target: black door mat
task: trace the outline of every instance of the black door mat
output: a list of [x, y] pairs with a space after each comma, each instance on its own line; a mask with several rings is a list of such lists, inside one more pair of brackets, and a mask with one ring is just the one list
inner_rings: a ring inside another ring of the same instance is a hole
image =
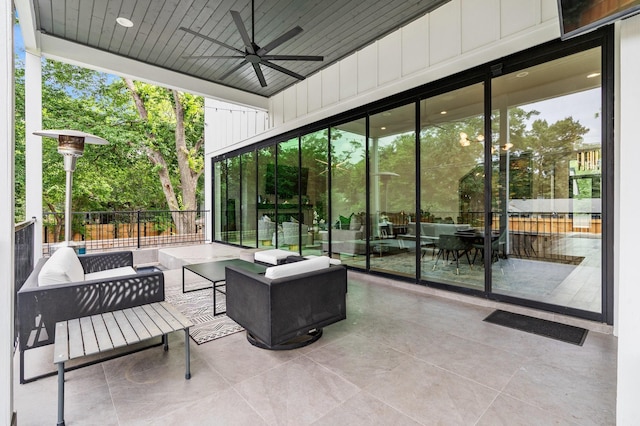
[[530, 317], [525, 315], [508, 312], [500, 310], [496, 310], [484, 319], [484, 321], [551, 338], [573, 344], [582, 346], [587, 336], [588, 330], [578, 327], [563, 324], [547, 320]]

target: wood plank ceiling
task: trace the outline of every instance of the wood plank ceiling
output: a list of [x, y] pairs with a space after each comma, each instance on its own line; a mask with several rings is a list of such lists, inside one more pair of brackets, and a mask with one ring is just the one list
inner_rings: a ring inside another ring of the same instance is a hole
[[[239, 65], [241, 59], [188, 58], [188, 56], [233, 55], [237, 52], [180, 29], [184, 27], [245, 52], [244, 44], [229, 11], [238, 11], [249, 35], [255, 34], [254, 42], [261, 47], [298, 25], [304, 31], [270, 51], [271, 55], [315, 55], [324, 57], [323, 62], [301, 61], [272, 61], [278, 65], [306, 77], [375, 41], [390, 32], [425, 14], [450, 0], [254, 0], [255, 13], [252, 20], [252, 0], [34, 0], [36, 28], [43, 33], [128, 58], [267, 97], [272, 96], [298, 81], [294, 77], [261, 65], [267, 86], [262, 88], [251, 65], [247, 63], [222, 81], [224, 75]], [[134, 25], [129, 29], [115, 23], [118, 17], [128, 18]]]

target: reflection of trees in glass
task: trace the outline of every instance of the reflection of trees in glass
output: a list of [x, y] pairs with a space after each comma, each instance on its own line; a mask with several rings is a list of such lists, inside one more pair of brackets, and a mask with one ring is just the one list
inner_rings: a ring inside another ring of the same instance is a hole
[[301, 156], [303, 169], [306, 169], [307, 177], [307, 184], [303, 193], [304, 197], [303, 203], [310, 203], [313, 207], [315, 214], [309, 219], [316, 221], [313, 225], [317, 225], [322, 221], [328, 220], [327, 201], [327, 181], [328, 177], [327, 160], [328, 131], [324, 130], [315, 133], [304, 135], [301, 139]]
[[[421, 147], [421, 211], [439, 216], [445, 213], [450, 214], [459, 209], [460, 195], [458, 191], [459, 180], [464, 176], [470, 173], [470, 177], [465, 182], [465, 194], [483, 193], [483, 175], [482, 171], [483, 144], [477, 141], [477, 137], [483, 134], [484, 121], [481, 115], [463, 120], [447, 122], [423, 128], [420, 135]], [[467, 147], [460, 144], [460, 132], [466, 133], [471, 141]], [[476, 165], [480, 164], [480, 170], [477, 174]]]
[[[532, 198], [569, 198], [569, 181], [570, 161], [574, 158], [575, 150], [589, 130], [571, 117], [568, 117], [550, 124], [545, 119], [539, 119], [532, 122], [531, 127], [523, 132], [521, 140], [515, 141], [512, 151], [512, 155], [517, 156], [527, 152], [531, 158], [530, 164], [531, 170]], [[514, 114], [510, 119], [510, 125], [513, 118]], [[521, 126], [523, 123], [515, 123]]]
[[364, 187], [366, 166], [365, 157], [364, 136], [356, 135], [341, 131], [333, 128], [331, 134], [331, 143], [330, 147], [331, 153], [332, 193], [332, 209], [334, 214], [332, 219], [334, 223], [339, 214], [346, 216], [352, 213], [361, 213], [365, 211], [366, 201]]

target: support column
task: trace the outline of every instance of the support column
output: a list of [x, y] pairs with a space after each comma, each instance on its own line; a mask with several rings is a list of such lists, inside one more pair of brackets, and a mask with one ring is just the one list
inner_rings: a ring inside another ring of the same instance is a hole
[[620, 100], [616, 110], [619, 126], [616, 139], [617, 156], [619, 165], [616, 169], [616, 228], [614, 237], [615, 287], [617, 306], [614, 322], [618, 337], [617, 402], [616, 412], [617, 424], [635, 424], [640, 416], [640, 405], [637, 400], [640, 393], [640, 311], [640, 288], [637, 277], [637, 239], [634, 231], [637, 227], [640, 204], [637, 187], [638, 177], [637, 162], [640, 157], [640, 145], [638, 141], [638, 117], [640, 113], [638, 102], [640, 95], [640, 81], [637, 77], [640, 73], [640, 15], [624, 20], [620, 23], [619, 80], [616, 96]]
[[42, 181], [42, 138], [32, 133], [42, 128], [42, 75], [41, 56], [26, 52], [25, 57], [25, 127], [26, 149], [25, 155], [26, 161], [25, 168], [27, 172], [25, 182], [26, 204], [26, 220], [36, 219], [34, 230], [34, 264], [42, 255], [42, 225], [42, 214], [43, 210], [42, 197], [43, 192]]
[[0, 376], [0, 425], [10, 425], [14, 416], [13, 397], [13, 366], [14, 314], [14, 208], [15, 201], [14, 190], [14, 58], [13, 45], [14, 41], [13, 32], [13, 2], [2, 2], [0, 9], [0, 82], [0, 127], [0, 201], [3, 206], [0, 210], [0, 268], [3, 272], [0, 279], [0, 343], [0, 368], [3, 372]]

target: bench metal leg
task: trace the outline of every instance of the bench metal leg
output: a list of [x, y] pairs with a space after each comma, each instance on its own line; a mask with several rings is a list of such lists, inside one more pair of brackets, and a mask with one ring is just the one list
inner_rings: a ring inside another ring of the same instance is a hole
[[[189, 332], [189, 328], [185, 328], [184, 332], [185, 334], [185, 358], [186, 356], [185, 362], [186, 368], [185, 379], [188, 379], [187, 380], [191, 378], [190, 367], [190, 351]], [[214, 291], [215, 293], [215, 288]]]
[[162, 337], [162, 343], [164, 346], [164, 351], [168, 351], [169, 348], [168, 343], [168, 336], [167, 334], [163, 334]]
[[58, 415], [57, 426], [65, 426], [64, 415], [64, 362], [59, 362], [58, 365]]

